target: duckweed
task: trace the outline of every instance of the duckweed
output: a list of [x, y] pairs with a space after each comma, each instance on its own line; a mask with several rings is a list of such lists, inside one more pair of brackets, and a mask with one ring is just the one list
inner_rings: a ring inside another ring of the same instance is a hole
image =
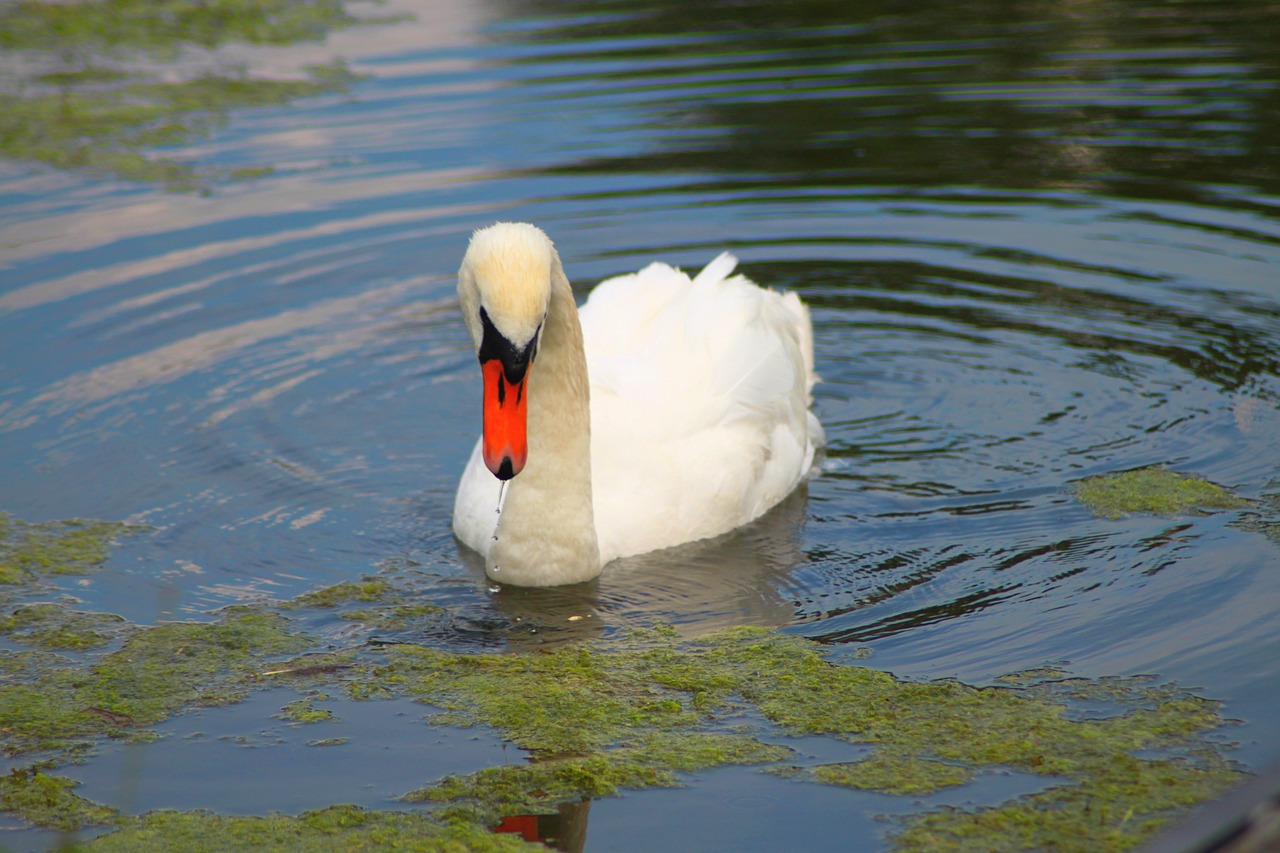
[[1140, 512], [1169, 514], [1225, 508], [1239, 508], [1249, 506], [1250, 502], [1231, 493], [1223, 487], [1208, 481], [1160, 468], [1146, 468], [1087, 478], [1072, 485], [1075, 496], [1097, 515], [1112, 518]]

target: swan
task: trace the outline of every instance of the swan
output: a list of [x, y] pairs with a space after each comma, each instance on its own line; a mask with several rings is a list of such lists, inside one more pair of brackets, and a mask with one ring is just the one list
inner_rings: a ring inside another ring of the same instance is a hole
[[795, 293], [778, 294], [733, 273], [737, 260], [723, 252], [693, 278], [662, 262], [600, 283], [579, 311], [553, 242], [538, 227], [523, 223], [498, 223], [474, 232], [458, 272], [458, 301], [483, 374], [483, 431], [463, 472], [455, 498], [452, 528], [461, 543], [483, 555], [489, 579], [518, 586], [551, 586], [591, 580], [613, 559], [720, 535], [756, 519], [792, 492], [811, 470], [824, 433], [810, 407], [814, 373], [812, 330], [807, 309]]

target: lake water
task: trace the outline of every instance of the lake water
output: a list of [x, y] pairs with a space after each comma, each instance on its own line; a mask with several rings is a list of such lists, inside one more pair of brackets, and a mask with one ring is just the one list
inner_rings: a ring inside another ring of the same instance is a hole
[[[200, 619], [228, 603], [283, 598], [381, 570], [458, 615], [449, 632], [420, 641], [495, 648], [574, 639], [664, 620], [689, 633], [742, 622], [781, 626], [908, 678], [956, 677], [972, 683], [1051, 661], [1081, 676], [1152, 673], [1225, 701], [1238, 760], [1258, 769], [1280, 758], [1280, 541], [1280, 373], [1280, 16], [1272, 4], [1070, 2], [933, 4], [753, 3], [571, 2], [444, 2], [400, 3], [416, 19], [351, 29], [301, 48], [224, 48], [221, 57], [274, 71], [342, 55], [364, 76], [346, 93], [235, 114], [209, 138], [170, 153], [215, 166], [273, 163], [275, 174], [193, 195], [11, 162], [0, 163], [0, 509], [29, 520], [82, 516], [145, 522], [153, 532], [124, 541], [101, 573], [61, 585], [92, 608], [135, 620]], [[493, 592], [450, 534], [452, 492], [479, 427], [479, 372], [455, 306], [453, 277], [471, 230], [499, 219], [535, 221], [554, 239], [577, 289], [660, 258], [694, 270], [727, 247], [759, 284], [797, 291], [813, 310], [819, 384], [814, 404], [830, 439], [824, 466], [803, 493], [739, 535], [613, 565], [591, 589]], [[850, 795], [824, 791], [772, 806], [748, 772], [730, 770], [686, 791], [650, 792], [593, 804], [588, 850], [661, 849], [691, 838], [708, 849], [770, 849], [780, 820], [800, 817], [816, 849], [881, 849], [886, 797], [865, 796], [865, 814], [833, 813]], [[253, 813], [359, 800], [359, 791], [318, 787], [322, 769], [177, 736], [72, 768], [84, 796], [143, 810], [163, 806]], [[1208, 478], [1259, 502], [1253, 509], [1190, 516], [1095, 518], [1067, 489], [1079, 477], [1151, 465]], [[367, 722], [379, 748], [348, 756], [341, 775], [367, 773], [372, 806], [498, 747], [479, 745], [433, 769], [413, 745], [423, 728]], [[250, 703], [166, 725], [232, 733], [260, 708]], [[250, 803], [235, 778], [275, 767]], [[210, 785], [175, 785], [194, 761], [209, 769]], [[343, 622], [309, 626], [341, 645]], [[115, 801], [124, 773], [136, 782]]]

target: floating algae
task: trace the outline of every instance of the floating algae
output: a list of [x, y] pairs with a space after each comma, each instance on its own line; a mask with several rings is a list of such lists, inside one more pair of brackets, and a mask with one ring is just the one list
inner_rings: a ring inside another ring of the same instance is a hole
[[85, 800], [72, 792], [77, 783], [67, 779], [46, 774], [36, 769], [20, 768], [0, 777], [0, 808], [34, 825], [65, 831], [74, 830], [86, 825], [99, 825], [113, 823], [121, 816], [116, 810]]
[[57, 603], [38, 603], [19, 607], [6, 617], [0, 618], [0, 634], [25, 645], [54, 650], [83, 650], [104, 646], [131, 628], [126, 620], [114, 614], [78, 612]]
[[1073, 491], [1077, 498], [1099, 516], [1118, 518], [1134, 513], [1175, 514], [1225, 508], [1240, 508], [1249, 506], [1250, 502], [1233, 494], [1223, 487], [1209, 481], [1181, 474], [1162, 468], [1145, 468], [1087, 478], [1073, 484]]
[[88, 573], [105, 561], [109, 545], [116, 539], [140, 528], [116, 522], [73, 520], [32, 524], [0, 512], [0, 583], [9, 584], [26, 583], [43, 576]]
[[348, 581], [303, 594], [283, 605], [284, 609], [323, 608], [334, 608], [350, 602], [373, 602], [382, 601], [396, 594], [389, 582], [376, 577], [368, 577], [358, 581]]
[[[535, 761], [443, 780], [407, 795], [414, 801], [450, 803], [449, 816], [491, 821], [514, 814], [547, 813], [573, 800], [677, 783], [679, 773], [727, 763], [775, 763], [786, 760], [785, 748], [767, 742], [779, 727], [786, 734], [824, 735], [878, 747], [863, 767], [831, 766], [812, 770], [812, 779], [892, 793], [920, 793], [966, 782], [977, 768], [1013, 768], [1054, 778], [1062, 783], [1034, 797], [975, 813], [943, 811], [907, 819], [893, 841], [903, 849], [980, 849], [995, 842], [981, 830], [1008, 834], [1006, 823], [1019, 820], [1036, 830], [1012, 834], [1025, 849], [1119, 849], [1137, 842], [1179, 809], [1225, 790], [1240, 774], [1207, 746], [1202, 736], [1222, 723], [1216, 703], [1137, 680], [1113, 680], [1100, 685], [1075, 679], [1052, 685], [1032, 680], [1029, 686], [976, 688], [954, 682], [908, 683], [878, 671], [831, 664], [811, 642], [761, 629], [729, 629], [686, 644], [654, 633], [639, 648], [578, 647], [531, 655], [466, 655], [407, 646], [391, 647], [375, 678], [461, 718], [496, 728], [506, 739], [531, 751]], [[770, 722], [717, 744], [718, 753], [704, 740], [728, 719], [756, 715]], [[1069, 704], [1080, 698], [1109, 699], [1123, 712], [1099, 719], [1073, 719]], [[693, 753], [712, 756], [683, 765], [679, 756]], [[654, 748], [654, 737], [665, 741], [669, 751]]]
[[[233, 701], [258, 683], [306, 685], [309, 695], [285, 708], [294, 719], [309, 720], [324, 681], [353, 695], [412, 696], [446, 711], [436, 722], [491, 727], [534, 760], [431, 781], [403, 797], [432, 809], [426, 814], [340, 810], [357, 824], [323, 832], [308, 823], [316, 817], [219, 818], [202, 812], [122, 817], [72, 810], [120, 828], [87, 844], [87, 849], [193, 849], [202, 832], [234, 850], [233, 835], [324, 839], [350, 847], [422, 836], [446, 849], [441, 832], [479, 832], [511, 816], [554, 813], [568, 804], [630, 790], [681, 785], [688, 775], [728, 763], [783, 767], [794, 753], [776, 740], [783, 735], [814, 734], [875, 745], [865, 764], [811, 768], [806, 779], [907, 794], [963, 783], [978, 768], [1013, 768], [1050, 777], [1059, 784], [1030, 797], [976, 811], [940, 810], [905, 818], [893, 842], [903, 850], [988, 849], [1111, 850], [1133, 845], [1174, 813], [1223, 790], [1240, 775], [1203, 737], [1222, 723], [1216, 703], [1138, 680], [1041, 682], [1017, 678], [1022, 687], [975, 688], [953, 682], [908, 683], [874, 670], [831, 664], [810, 641], [761, 629], [732, 629], [687, 642], [650, 632], [643, 640], [526, 654], [465, 654], [400, 644], [264, 664], [264, 658], [308, 645], [274, 614], [236, 609], [219, 623], [166, 625], [137, 630], [119, 653], [104, 656], [72, 686], [57, 675], [75, 668], [34, 666], [34, 695], [50, 698], [50, 705], [0, 714], [5, 739], [11, 751], [60, 737], [87, 737], [149, 724], [192, 703]], [[1075, 698], [1114, 700], [1121, 711], [1100, 719], [1074, 719], [1069, 706]], [[58, 717], [57, 708], [85, 708], [92, 704], [113, 716], [90, 711]], [[65, 792], [59, 782], [42, 782], [56, 793]]]
[[495, 834], [482, 827], [466, 824], [445, 825], [422, 813], [391, 811], [374, 812], [348, 805], [339, 805], [291, 816], [280, 815], [239, 817], [221, 816], [205, 811], [184, 812], [159, 811], [126, 821], [121, 829], [81, 846], [85, 849], [97, 852], [154, 850], [169, 853], [209, 853], [213, 851], [252, 851], [264, 853], [327, 853], [338, 850], [354, 853], [392, 850], [407, 853], [515, 853], [519, 851], [547, 851], [542, 845], [525, 842], [513, 836]]
[[135, 727], [152, 725], [185, 707], [224, 704], [244, 697], [245, 677], [258, 668], [265, 657], [299, 651], [310, 643], [288, 632], [283, 618], [270, 613], [232, 612], [218, 623], [170, 623], [135, 631], [118, 651], [79, 663], [41, 652], [0, 652], [0, 746], [10, 754], [65, 747], [73, 739], [109, 735], [118, 736]]
[[911, 756], [904, 757], [880, 755], [860, 761], [819, 766], [812, 769], [810, 778], [823, 783], [899, 795], [921, 795], [964, 784], [972, 780], [975, 774], [972, 768]]
[[[1079, 680], [1051, 668], [1009, 675], [997, 687], [977, 688], [955, 682], [911, 683], [872, 669], [834, 664], [809, 640], [760, 628], [736, 628], [685, 641], [663, 626], [609, 640], [516, 653], [471, 653], [376, 642], [321, 651], [283, 614], [264, 607], [226, 607], [214, 621], [121, 627], [117, 621], [74, 623], [75, 612], [44, 604], [19, 607], [10, 614], [12, 638], [32, 640], [42, 629], [110, 633], [120, 645], [111, 652], [77, 644], [78, 660], [39, 649], [0, 652], [0, 746], [13, 757], [40, 750], [39, 762], [15, 770], [0, 787], [0, 807], [32, 824], [66, 830], [98, 825], [111, 831], [82, 845], [86, 850], [205, 850], [274, 849], [539, 850], [488, 828], [533, 815], [582, 814], [586, 800], [642, 789], [676, 786], [717, 765], [754, 765], [792, 779], [913, 796], [965, 784], [982, 770], [1010, 768], [1044, 777], [1051, 787], [1019, 799], [973, 810], [934, 809], [900, 818], [889, 840], [898, 850], [1119, 850], [1134, 846], [1170, 817], [1230, 787], [1241, 775], [1206, 735], [1223, 724], [1218, 704], [1142, 678]], [[370, 811], [343, 804], [294, 816], [221, 817], [204, 811], [126, 815], [77, 796], [73, 782], [55, 775], [59, 763], [80, 759], [103, 737], [145, 738], [151, 726], [190, 707], [230, 703], [267, 686], [300, 692], [278, 715], [297, 724], [324, 722], [325, 737], [308, 743], [335, 746], [344, 743], [342, 720], [318, 705], [409, 696], [436, 710], [425, 717], [433, 727], [486, 727], [527, 752], [530, 760], [431, 780], [401, 797], [415, 811]], [[413, 603], [389, 580], [374, 577], [311, 593], [280, 606], [287, 615], [332, 611], [374, 627]], [[860, 762], [797, 768], [786, 738], [800, 735], [869, 744], [872, 751]], [[60, 550], [71, 567], [100, 563], [105, 544]], [[38, 568], [47, 575], [65, 568], [52, 559]]]
[[430, 627], [447, 618], [448, 614], [439, 606], [417, 602], [384, 579], [376, 577], [366, 577], [358, 581], [347, 581], [304, 594], [281, 605], [284, 610], [312, 609], [333, 610], [338, 618], [362, 624], [368, 631], [392, 632], [396, 633]]
[[275, 716], [282, 719], [297, 723], [315, 723], [336, 720], [335, 716], [331, 710], [324, 708], [317, 708], [312, 704], [316, 701], [320, 701], [330, 698], [323, 694], [298, 700], [285, 705]]
[[462, 777], [451, 776], [404, 796], [407, 801], [447, 804], [443, 817], [455, 820], [461, 819], [483, 825], [497, 824], [504, 817], [534, 813], [554, 813], [557, 806], [582, 800], [616, 795], [620, 790], [681, 786], [678, 775], [730, 764], [746, 765], [776, 762], [790, 757], [791, 749], [740, 735], [686, 732], [656, 734], [640, 738], [634, 746], [578, 756], [548, 757], [525, 764], [490, 767]]
[[134, 180], [158, 182], [174, 190], [206, 189], [211, 183], [256, 177], [272, 172], [267, 165], [214, 169], [151, 153], [150, 149], [196, 141], [224, 122], [231, 109], [283, 104], [297, 98], [347, 89], [356, 77], [339, 61], [310, 67], [296, 80], [256, 78], [243, 71], [228, 72], [205, 69], [195, 74], [175, 65], [163, 81], [154, 79], [144, 64], [129, 61], [134, 54], [171, 59], [190, 47], [211, 49], [230, 42], [280, 45], [321, 38], [332, 29], [375, 20], [353, 18], [339, 0], [178, 0], [87, 0], [83, 2], [40, 2], [25, 0], [0, 7], [0, 51], [26, 51], [28, 62], [14, 64], [31, 75], [0, 91], [0, 156]]

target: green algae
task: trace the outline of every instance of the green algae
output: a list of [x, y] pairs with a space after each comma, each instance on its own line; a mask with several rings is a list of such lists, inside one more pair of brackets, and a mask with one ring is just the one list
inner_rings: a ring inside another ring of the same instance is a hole
[[678, 782], [674, 774], [661, 768], [629, 762], [612, 755], [593, 755], [553, 759], [526, 764], [489, 767], [468, 775], [446, 777], [429, 787], [405, 795], [405, 801], [446, 803], [452, 806], [445, 816], [465, 819], [481, 824], [495, 822], [502, 816], [532, 813], [554, 813], [560, 803], [615, 795], [621, 788], [676, 787]]
[[[56, 521], [32, 524], [0, 512], [0, 583], [9, 584], [26, 583], [45, 576], [67, 574], [85, 574], [100, 566], [106, 559], [109, 545], [115, 540], [139, 528], [121, 523], [87, 520]], [[0, 115], [4, 107], [0, 103]]]
[[73, 47], [101, 50], [128, 48], [161, 55], [172, 54], [178, 45], [189, 44], [211, 48], [229, 42], [280, 45], [321, 38], [331, 30], [359, 23], [345, 9], [341, 0], [201, 0], [95, 0], [91, 2], [41, 2], [34, 0], [6, 4], [0, 15], [0, 48], [63, 51]]
[[341, 619], [363, 623], [369, 629], [390, 632], [402, 632], [432, 624], [447, 616], [446, 610], [437, 606], [426, 604], [398, 604], [369, 609], [351, 610], [338, 614]]
[[242, 74], [207, 73], [193, 79], [174, 82], [129, 82], [121, 75], [122, 86], [77, 88], [66, 84], [62, 91], [45, 94], [0, 94], [0, 154], [16, 159], [35, 161], [58, 168], [80, 170], [132, 180], [162, 183], [172, 190], [203, 189], [213, 182], [260, 176], [271, 172], [268, 167], [255, 166], [244, 169], [212, 169], [149, 153], [146, 149], [188, 143], [201, 138], [226, 120], [229, 110], [282, 104], [298, 98], [345, 89], [354, 78], [340, 65], [310, 68], [306, 79], [290, 80], [253, 79]]
[[205, 167], [154, 153], [155, 148], [193, 142], [225, 122], [230, 110], [283, 104], [299, 98], [347, 90], [356, 78], [340, 60], [307, 68], [301, 80], [256, 78], [244, 72], [190, 74], [175, 65], [166, 76], [188, 78], [160, 80], [131, 59], [136, 55], [176, 59], [187, 47], [213, 48], [231, 42], [280, 45], [319, 39], [336, 28], [397, 19], [354, 18], [341, 0], [96, 0], [89, 2], [43, 2], [25, 0], [0, 6], [0, 50], [48, 53], [28, 79], [15, 78], [0, 94], [0, 156], [131, 180], [156, 182], [176, 191], [205, 190], [214, 183], [262, 177], [273, 169], [261, 164], [230, 168]]
[[1087, 478], [1073, 484], [1072, 489], [1076, 497], [1096, 514], [1113, 519], [1136, 513], [1174, 514], [1219, 509], [1248, 507], [1250, 502], [1233, 494], [1218, 484], [1161, 468], [1146, 468]]
[[812, 768], [811, 775], [814, 780], [825, 784], [856, 788], [898, 795], [922, 795], [968, 783], [975, 776], [972, 768], [914, 757], [880, 756], [855, 762], [825, 765]]
[[680, 696], [638, 676], [631, 658], [585, 647], [566, 647], [530, 655], [470, 655], [402, 645], [387, 648], [388, 665], [377, 671], [381, 682], [438, 707], [461, 714], [501, 731], [505, 739], [533, 752], [547, 754], [577, 754], [600, 749], [625, 738], [629, 732], [692, 726], [698, 717]]
[[[955, 682], [906, 682], [880, 671], [831, 663], [811, 641], [761, 628], [732, 628], [690, 641], [661, 626], [607, 641], [518, 653], [471, 653], [384, 642], [320, 652], [285, 617], [262, 608], [232, 607], [208, 623], [174, 622], [120, 632], [121, 647], [76, 661], [42, 650], [0, 652], [0, 743], [10, 754], [53, 749], [53, 764], [91, 748], [93, 738], [145, 736], [147, 727], [187, 708], [238, 701], [252, 688], [288, 686], [303, 694], [276, 715], [298, 725], [329, 720], [338, 736], [309, 741], [312, 746], [340, 745], [342, 722], [317, 704], [342, 691], [352, 700], [410, 696], [430, 707], [428, 725], [487, 728], [527, 752], [530, 760], [431, 781], [403, 796], [425, 812], [371, 812], [344, 805], [302, 815], [229, 818], [202, 812], [123, 816], [74, 796], [71, 783], [34, 767], [15, 774], [1, 807], [42, 826], [67, 814], [60, 828], [106, 823], [119, 827], [85, 848], [194, 850], [217, 849], [537, 849], [485, 829], [513, 816], [557, 813], [587, 799], [686, 784], [688, 775], [727, 765], [753, 765], [797, 780], [914, 796], [965, 784], [983, 769], [1013, 769], [1043, 777], [1052, 785], [1036, 794], [983, 808], [930, 810], [900, 819], [891, 843], [901, 850], [1122, 850], [1137, 844], [1168, 818], [1225, 789], [1241, 775], [1205, 736], [1223, 724], [1219, 704], [1142, 677], [1085, 681], [1052, 667], [1015, 673], [984, 689]], [[409, 601], [384, 578], [367, 578], [298, 597], [281, 609], [330, 611], [376, 623], [405, 609], [406, 618], [438, 615]], [[872, 746], [863, 761], [796, 769], [792, 750], [777, 741], [790, 736], [824, 736]], [[70, 615], [65, 608], [34, 605], [13, 611], [11, 637]]]
[[1240, 773], [1219, 756], [1207, 754], [1196, 760], [1144, 760], [1122, 755], [1079, 785], [1059, 787], [997, 806], [973, 810], [946, 808], [908, 819], [906, 828], [892, 837], [896, 849], [910, 853], [997, 853], [1038, 850], [1060, 853], [1091, 853], [1132, 849], [1156, 831], [1168, 818], [1194, 805], [1224, 793], [1240, 781]]
[[[403, 592], [397, 590], [386, 580], [376, 577], [366, 577], [358, 581], [344, 582], [304, 594], [281, 605], [286, 610], [311, 608], [336, 610], [337, 618], [363, 624], [367, 629], [388, 632], [403, 632], [426, 627], [447, 616], [446, 610], [438, 606], [409, 600]], [[346, 605], [364, 605], [351, 608]]]
[[[689, 642], [654, 637], [622, 647], [563, 648], [536, 654], [465, 654], [401, 645], [368, 650], [382, 665], [353, 665], [351, 653], [294, 659], [259, 674], [274, 679], [373, 681], [388, 695], [407, 695], [446, 709], [453, 722], [493, 727], [506, 739], [530, 750], [534, 760], [440, 779], [404, 797], [436, 808], [429, 826], [484, 827], [511, 815], [555, 813], [562, 805], [632, 790], [682, 785], [681, 775], [727, 764], [775, 765], [791, 757], [789, 748], [760, 739], [776, 726], [791, 734], [822, 734], [876, 745], [878, 751], [861, 763], [813, 768], [807, 779], [892, 793], [918, 794], [962, 783], [981, 767], [1012, 767], [1057, 778], [1061, 785], [1031, 797], [979, 811], [939, 810], [908, 818], [894, 843], [903, 850], [998, 849], [984, 832], [1007, 834], [1011, 849], [1123, 849], [1148, 834], [1172, 813], [1219, 791], [1239, 777], [1235, 769], [1205, 748], [1199, 737], [1222, 723], [1216, 704], [1135, 678], [1100, 684], [1073, 678], [1051, 683], [1020, 677], [1021, 688], [975, 688], [953, 682], [922, 684], [899, 681], [884, 673], [832, 664], [808, 641], [758, 629], [736, 629]], [[1067, 711], [1071, 699], [1097, 701], [1102, 698], [1132, 705], [1104, 718], [1073, 719]], [[121, 845], [146, 843], [140, 832], [167, 832], [169, 819], [150, 815], [112, 835]], [[253, 825], [264, 832], [302, 832], [289, 818], [273, 816]], [[1140, 758], [1135, 753], [1196, 745], [1188, 755]], [[290, 705], [301, 719], [315, 696]], [[740, 718], [737, 734], [721, 732], [726, 719]], [[1075, 824], [1095, 822], [1089, 832]]]
[[421, 813], [392, 811], [375, 812], [348, 805], [338, 805], [293, 816], [278, 815], [241, 817], [220, 816], [206, 811], [184, 812], [158, 811], [127, 821], [121, 829], [80, 845], [84, 850], [102, 853], [117, 851], [162, 850], [172, 853], [210, 853], [228, 851], [297, 853], [342, 851], [401, 851], [411, 853], [514, 853], [518, 851], [546, 851], [545, 847], [508, 835], [495, 834], [482, 827], [465, 824], [445, 825]]
[[[656, 737], [677, 745], [704, 736], [725, 717], [758, 715], [790, 735], [824, 735], [878, 747], [864, 762], [815, 768], [803, 778], [889, 793], [918, 794], [965, 783], [981, 768], [1013, 768], [1060, 781], [1050, 792], [968, 818], [931, 812], [908, 820], [897, 844], [905, 849], [926, 849], [945, 837], [952, 843], [986, 823], [999, 826], [993, 815], [1022, 816], [1032, 825], [1037, 810], [1050, 811], [1028, 849], [1055, 849], [1053, 835], [1097, 815], [1104, 802], [1123, 803], [1125, 819], [1086, 836], [1097, 850], [1120, 849], [1141, 839], [1178, 809], [1220, 791], [1240, 777], [1237, 770], [1219, 757], [1212, 763], [1186, 753], [1206, 750], [1202, 735], [1222, 725], [1218, 704], [1140, 679], [1035, 681], [1061, 670], [1020, 674], [1018, 689], [1002, 686], [977, 688], [955, 682], [911, 683], [874, 670], [830, 664], [813, 643], [760, 628], [726, 630], [685, 644], [657, 634], [625, 649], [564, 648], [533, 655], [465, 655], [406, 646], [390, 647], [376, 678], [394, 689], [446, 709], [449, 716], [489, 726], [535, 755], [535, 762], [446, 779], [411, 794], [410, 799], [455, 805], [448, 814], [489, 821], [517, 813], [549, 813], [567, 801], [677, 783], [677, 772], [736, 761], [726, 756], [686, 765], [652, 747]], [[1084, 700], [1113, 702], [1116, 711], [1108, 716], [1077, 718], [1070, 705]], [[783, 755], [755, 753], [747, 763], [782, 761]], [[743, 741], [765, 747], [757, 737]]]
[[313, 702], [330, 698], [323, 695], [296, 700], [282, 708], [275, 717], [297, 723], [315, 723], [327, 721], [332, 721], [337, 719], [331, 710], [323, 708], [315, 708]]
[[71, 610], [58, 603], [39, 603], [20, 607], [8, 616], [0, 619], [0, 634], [25, 645], [54, 650], [84, 650], [101, 647], [111, 642], [131, 627], [122, 617], [113, 614], [87, 613]]
[[17, 815], [30, 824], [65, 831], [72, 831], [88, 825], [114, 824], [121, 816], [116, 810], [81, 798], [71, 790], [78, 784], [71, 780], [46, 774], [38, 770], [20, 768], [0, 777], [0, 810]]
[[381, 601], [394, 594], [392, 587], [387, 581], [374, 577], [367, 577], [359, 581], [348, 581], [303, 594], [283, 604], [283, 609], [322, 608], [335, 608], [340, 605], [355, 602], [374, 602]]
[[168, 623], [140, 630], [130, 636], [119, 650], [78, 666], [70, 661], [38, 652], [2, 652], [4, 678], [0, 680], [0, 744], [9, 754], [64, 746], [69, 739], [122, 734], [135, 727], [152, 725], [184, 707], [223, 704], [243, 697], [245, 678], [254, 672], [265, 657], [296, 652], [310, 643], [289, 632], [286, 621], [274, 614], [233, 611], [217, 623]]
[[485, 768], [469, 775], [448, 777], [404, 796], [405, 801], [449, 804], [443, 816], [484, 825], [496, 823], [505, 816], [555, 812], [560, 805], [590, 798], [614, 796], [624, 789], [667, 788], [681, 785], [677, 772], [686, 773], [729, 764], [763, 764], [790, 758], [792, 750], [744, 736], [719, 733], [654, 733], [635, 746], [587, 755], [539, 759], [528, 763]]

